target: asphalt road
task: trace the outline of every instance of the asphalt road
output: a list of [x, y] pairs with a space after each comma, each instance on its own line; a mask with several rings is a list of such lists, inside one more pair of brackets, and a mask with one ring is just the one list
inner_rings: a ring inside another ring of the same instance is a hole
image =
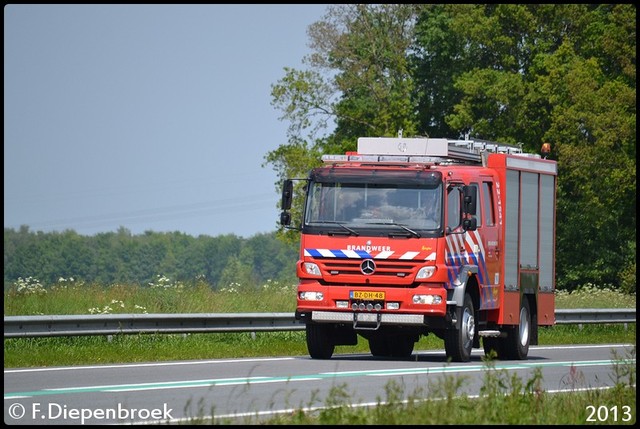
[[[45, 425], [132, 423], [188, 423], [201, 418], [213, 423], [231, 419], [236, 423], [257, 422], [259, 418], [269, 418], [275, 414], [302, 408], [308, 409], [324, 407], [333, 387], [346, 391], [352, 404], [362, 406], [375, 405], [387, 399], [385, 387], [391, 383], [400, 386], [406, 397], [420, 391], [421, 397], [438, 397], [443, 392], [440, 385], [446, 377], [464, 377], [460, 394], [477, 395], [488, 367], [482, 360], [482, 350], [475, 350], [470, 363], [446, 363], [444, 350], [415, 351], [409, 360], [377, 359], [367, 354], [334, 355], [331, 360], [313, 360], [306, 356], [266, 358], [252, 358], [43, 368], [4, 369], [4, 423], [13, 425], [32, 424]], [[495, 369], [515, 372], [525, 382], [533, 376], [535, 368], [541, 368], [544, 390], [550, 392], [605, 388], [614, 384], [612, 359], [630, 358], [631, 345], [566, 345], [562, 346], [531, 346], [527, 361], [494, 361]]]

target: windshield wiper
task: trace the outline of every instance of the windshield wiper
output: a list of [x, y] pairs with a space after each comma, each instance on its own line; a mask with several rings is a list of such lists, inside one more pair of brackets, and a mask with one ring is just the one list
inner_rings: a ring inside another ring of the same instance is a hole
[[[390, 225], [397, 226], [403, 229], [413, 235], [414, 237], [419, 238], [421, 237], [421, 234], [407, 227], [406, 225], [400, 224], [393, 222], [367, 222], [367, 224], [384, 225]], [[395, 234], [389, 234], [391, 236]]]
[[[317, 221], [311, 223], [318, 224], [334, 224], [338, 225], [344, 229], [349, 233], [349, 235], [359, 236], [359, 233], [352, 229], [348, 227], [342, 223], [335, 221]], [[331, 234], [339, 234], [335, 232], [334, 232]]]

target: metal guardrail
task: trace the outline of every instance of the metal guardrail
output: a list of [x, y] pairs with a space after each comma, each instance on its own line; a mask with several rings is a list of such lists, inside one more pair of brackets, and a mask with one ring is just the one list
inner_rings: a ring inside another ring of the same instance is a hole
[[281, 331], [304, 330], [304, 325], [296, 320], [293, 313], [189, 313], [185, 314], [128, 314], [80, 315], [4, 316], [4, 338], [23, 337], [100, 335], [151, 333], [169, 334], [174, 333], [212, 333]]
[[556, 324], [585, 324], [608, 323], [636, 323], [636, 308], [629, 309], [555, 309]]
[[[196, 313], [192, 314], [128, 314], [80, 315], [4, 316], [4, 338], [19, 338], [63, 336], [80, 336], [152, 333], [164, 334], [257, 332], [298, 331], [306, 329], [304, 324], [296, 319], [293, 313]], [[557, 324], [627, 323], [636, 323], [636, 309], [562, 309], [555, 312]]]

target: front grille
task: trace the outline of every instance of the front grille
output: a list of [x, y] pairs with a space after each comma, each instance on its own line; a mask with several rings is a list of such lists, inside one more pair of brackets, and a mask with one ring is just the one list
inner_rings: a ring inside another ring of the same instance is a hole
[[325, 275], [325, 279], [329, 280], [331, 276], [361, 276], [368, 279], [373, 283], [377, 281], [384, 282], [384, 279], [393, 278], [403, 278], [414, 279], [417, 269], [416, 261], [383, 260], [375, 260], [376, 268], [374, 273], [370, 275], [363, 274], [361, 270], [362, 259], [316, 259], [315, 261]]

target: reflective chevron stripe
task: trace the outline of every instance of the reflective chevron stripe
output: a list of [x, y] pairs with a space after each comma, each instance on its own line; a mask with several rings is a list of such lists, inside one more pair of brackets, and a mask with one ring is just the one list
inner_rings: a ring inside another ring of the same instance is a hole
[[[420, 260], [435, 261], [436, 257], [436, 252], [429, 253], [425, 252], [408, 251], [402, 254], [397, 254], [393, 251], [369, 252], [361, 250], [331, 249], [304, 249], [304, 255], [307, 256], [317, 258], [334, 258], [365, 259], [369, 258], [374, 259], [389, 259], [412, 260]], [[392, 257], [396, 254], [395, 258]]]
[[448, 266], [448, 276], [450, 284], [448, 287], [452, 287], [455, 280], [458, 276], [463, 265], [473, 265], [478, 267], [478, 276], [481, 284], [487, 284], [489, 281], [485, 259], [485, 252], [480, 235], [478, 231], [466, 232], [463, 234], [453, 234], [446, 237], [445, 261]]

